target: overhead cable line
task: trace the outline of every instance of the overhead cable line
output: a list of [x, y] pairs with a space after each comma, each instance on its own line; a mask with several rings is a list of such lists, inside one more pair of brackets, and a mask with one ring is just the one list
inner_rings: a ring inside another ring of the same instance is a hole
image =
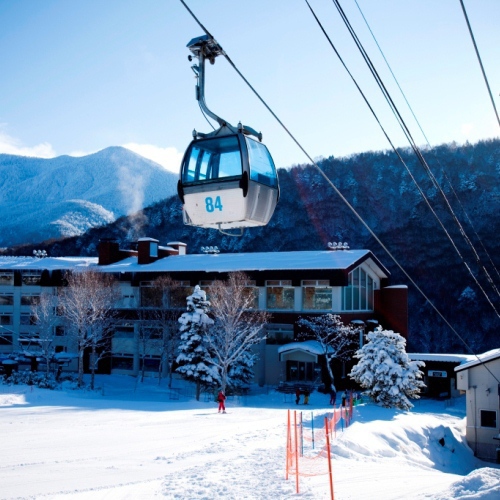
[[[221, 49], [221, 53], [235, 70], [256, 96], [277, 121], [308, 159], [317, 171], [332, 188], [359, 221], [382, 248], [406, 277], [409, 281], [424, 298], [435, 312], [460, 340], [464, 345], [478, 360], [482, 365], [484, 363], [465, 340], [449, 322], [433, 302], [418, 285], [409, 274], [369, 225], [349, 202], [337, 187], [319, 166], [273, 111], [260, 95], [242, 74], [219, 44], [218, 44]], [[203, 25], [196, 16], [186, 4], [184, 0], [180, 0], [196, 22], [205, 33], [215, 41], [212, 35]], [[500, 383], [500, 380], [492, 373], [493, 377]], [[337, 53], [347, 71], [348, 71], [339, 54]], [[353, 78], [357, 88], [361, 91]], [[491, 372], [485, 364], [486, 369]]]
[[[476, 263], [481, 266], [486, 276], [488, 282], [496, 294], [500, 297], [500, 292], [485, 267], [481, 265], [479, 255], [467, 235], [456, 215], [439, 183], [432, 172], [411, 134], [382, 80], [340, 5], [339, 0], [332, 0], [368, 67], [402, 129], [420, 163], [443, 198], [450, 213], [461, 233], [471, 249], [476, 259]], [[500, 314], [490, 298], [486, 291], [480, 283], [462, 254], [453, 239], [436, 212], [414, 176], [391, 141], [388, 139], [391, 146], [410, 176], [417, 189], [449, 240], [459, 257], [478, 287], [481, 291], [499, 318]], [[307, 0], [305, 1], [330, 44], [334, 50], [338, 57], [340, 57], [332, 42], [312, 8]], [[347, 70], [346, 66], [342, 60], [342, 63]], [[356, 85], [359, 91], [359, 86]], [[380, 124], [379, 120], [376, 121]]]
[[475, 39], [468, 17], [463, 0], [460, 0], [460, 2], [462, 9], [468, 28], [474, 47], [478, 61], [480, 65], [481, 70], [494, 110], [499, 126], [500, 126], [500, 119], [493, 97], [487, 77], [484, 68]]
[[[429, 148], [431, 148], [430, 142], [426, 135], [403, 90], [385, 55], [360, 6], [357, 0], [354, 0], [359, 11], [366, 25], [390, 72], [408, 107]], [[474, 225], [453, 186], [453, 185], [444, 168], [439, 161], [439, 158], [437, 160], [441, 167], [441, 170], [451, 190], [465, 217], [475, 235], [477, 240], [481, 246], [497, 276], [500, 280], [500, 274], [482, 240], [476, 230]], [[490, 274], [485, 270], [486, 274]]]

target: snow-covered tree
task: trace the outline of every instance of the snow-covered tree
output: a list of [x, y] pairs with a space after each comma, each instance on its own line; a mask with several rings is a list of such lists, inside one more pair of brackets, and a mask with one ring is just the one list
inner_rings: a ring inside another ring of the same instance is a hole
[[332, 360], [337, 359], [345, 361], [349, 359], [354, 352], [356, 347], [356, 343], [359, 336], [359, 330], [351, 325], [344, 325], [339, 315], [329, 313], [315, 317], [301, 318], [297, 322], [299, 326], [306, 327], [306, 330], [299, 334], [299, 338], [306, 340], [314, 340], [318, 342], [325, 359], [325, 367], [327, 376], [323, 381], [326, 387], [334, 384], [334, 377], [332, 369]]
[[399, 408], [405, 410], [410, 410], [414, 406], [408, 399], [418, 399], [421, 389], [425, 386], [421, 379], [423, 375], [419, 368], [426, 365], [420, 361], [410, 361], [405, 351], [406, 341], [401, 335], [392, 331], [386, 331], [380, 327], [366, 336], [368, 341], [354, 356], [360, 360], [353, 368], [349, 376], [366, 389], [365, 394], [369, 395], [377, 404], [387, 408]]
[[233, 386], [239, 386], [250, 382], [254, 375], [252, 368], [255, 361], [255, 356], [251, 351], [252, 346], [262, 341], [263, 337], [263, 329], [270, 315], [266, 312], [255, 308], [255, 288], [249, 285], [249, 278], [242, 272], [229, 273], [228, 281], [214, 281], [208, 290], [211, 304], [211, 312], [215, 319], [214, 325], [206, 335], [207, 343], [213, 355], [208, 362], [217, 369], [221, 388], [225, 391], [227, 385]]
[[60, 289], [59, 302], [60, 310], [66, 321], [68, 332], [76, 341], [78, 353], [78, 385], [81, 386], [83, 382], [83, 358], [86, 350], [90, 350], [91, 389], [94, 387], [95, 373], [98, 361], [102, 356], [109, 353], [106, 349], [106, 345], [109, 339], [109, 330], [113, 317], [115, 304], [120, 295], [114, 279], [111, 275], [93, 270], [86, 270], [66, 274], [67, 286]]
[[206, 293], [197, 284], [193, 294], [187, 297], [187, 312], [183, 313], [179, 319], [180, 327], [180, 334], [179, 353], [176, 360], [178, 366], [176, 370], [183, 378], [196, 384], [196, 399], [199, 401], [202, 385], [214, 387], [218, 382], [218, 374], [216, 369], [210, 362], [212, 357], [206, 344], [206, 334], [208, 329], [213, 325], [213, 321], [207, 314], [210, 304], [206, 299]]

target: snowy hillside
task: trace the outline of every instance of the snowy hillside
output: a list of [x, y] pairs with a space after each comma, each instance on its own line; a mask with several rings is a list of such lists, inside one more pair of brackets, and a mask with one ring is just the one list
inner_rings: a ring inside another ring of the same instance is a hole
[[[286, 403], [282, 394], [257, 388], [253, 395], [227, 399], [227, 414], [218, 414], [212, 398], [195, 401], [190, 390], [176, 382], [180, 395], [150, 378], [142, 384], [131, 376], [99, 376], [100, 392], [70, 391], [50, 391], [33, 387], [0, 385], [0, 427], [4, 429], [0, 462], [1, 498], [74, 499], [148, 499], [152, 498], [183, 499], [330, 499], [328, 475], [300, 476], [300, 496], [296, 494], [295, 475], [285, 479], [285, 463], [287, 435], [287, 409], [298, 410], [303, 418], [304, 456], [313, 458], [315, 470], [323, 473], [327, 467], [320, 430], [331, 411], [324, 394], [312, 393], [309, 406]], [[497, 465], [478, 461], [464, 440], [465, 408], [463, 398], [452, 407], [437, 401], [420, 401], [411, 412], [384, 409], [369, 403], [354, 407], [354, 420], [348, 428], [338, 425], [332, 444], [332, 474], [336, 500], [465, 499], [493, 500], [500, 498], [500, 470]], [[312, 446], [312, 420], [316, 438], [314, 450]]]
[[144, 207], [175, 194], [177, 176], [167, 171], [157, 164], [121, 147], [110, 147], [94, 154], [82, 157], [61, 156], [53, 159], [45, 159], [6, 155], [0, 155], [0, 212], [3, 216], [0, 222], [0, 246], [37, 242], [48, 238], [81, 234], [91, 227], [104, 225], [123, 215], [132, 214]]

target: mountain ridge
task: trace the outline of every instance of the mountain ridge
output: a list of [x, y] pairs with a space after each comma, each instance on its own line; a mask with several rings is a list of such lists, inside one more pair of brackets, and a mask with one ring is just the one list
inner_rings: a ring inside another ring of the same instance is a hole
[[[35, 234], [41, 240], [71, 235], [55, 222], [65, 217], [64, 208], [70, 209], [68, 203], [72, 200], [80, 200], [80, 211], [75, 203], [71, 208], [75, 216], [78, 210], [82, 229], [109, 223], [111, 213], [114, 219], [139, 210], [150, 204], [172, 195], [176, 188], [177, 176], [155, 163], [125, 148], [113, 146], [82, 157], [64, 155], [49, 159], [0, 154], [0, 212], [10, 216], [0, 220], [0, 246], [11, 246], [32, 241]], [[84, 223], [87, 215], [90, 223]], [[78, 231], [75, 225], [71, 233]], [[93, 203], [86, 206], [84, 202]]]

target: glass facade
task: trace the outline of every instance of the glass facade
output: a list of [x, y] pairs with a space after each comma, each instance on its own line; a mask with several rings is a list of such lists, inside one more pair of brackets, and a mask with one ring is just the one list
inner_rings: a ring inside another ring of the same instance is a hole
[[360, 266], [349, 273], [348, 280], [348, 286], [343, 288], [342, 301], [342, 310], [345, 311], [373, 311], [373, 301], [374, 281]]

